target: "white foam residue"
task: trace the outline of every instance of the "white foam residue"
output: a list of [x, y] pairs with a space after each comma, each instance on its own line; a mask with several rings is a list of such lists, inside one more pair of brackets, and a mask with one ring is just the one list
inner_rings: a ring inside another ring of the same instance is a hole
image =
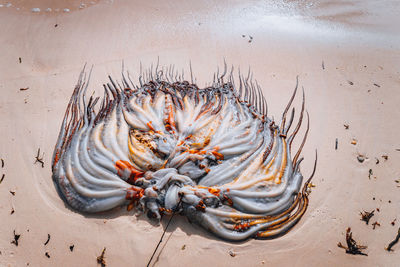
[[41, 11], [40, 8], [33, 8], [30, 10], [34, 13], [37, 13]]

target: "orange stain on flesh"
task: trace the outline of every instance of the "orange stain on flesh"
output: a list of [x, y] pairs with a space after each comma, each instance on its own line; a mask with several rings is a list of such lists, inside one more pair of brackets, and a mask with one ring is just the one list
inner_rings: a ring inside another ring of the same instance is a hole
[[152, 121], [149, 121], [146, 125], [148, 126], [150, 130], [155, 131], [154, 127], [152, 125]]
[[130, 184], [134, 184], [135, 181], [139, 178], [143, 177], [144, 173], [136, 169], [127, 161], [122, 160], [118, 160], [115, 164], [115, 167], [117, 170], [118, 175], [122, 177], [123, 173], [126, 169], [130, 171], [130, 176], [127, 181]]
[[167, 107], [168, 112], [168, 116], [165, 122], [166, 124], [166, 128], [169, 132], [170, 131], [176, 128], [175, 122], [174, 119], [173, 108], [171, 104]]
[[218, 197], [220, 196], [220, 189], [213, 188], [209, 187], [208, 190], [210, 193]]

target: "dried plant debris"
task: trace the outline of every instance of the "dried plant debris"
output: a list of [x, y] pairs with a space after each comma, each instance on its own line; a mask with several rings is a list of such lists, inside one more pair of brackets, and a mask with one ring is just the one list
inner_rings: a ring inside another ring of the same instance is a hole
[[348, 124], [344, 124], [344, 127], [347, 131], [349, 129], [349, 125]]
[[5, 160], [1, 159], [1, 167], [4, 168], [4, 161]]
[[45, 247], [49, 242], [51, 237], [49, 233], [48, 236], [48, 237], [45, 243], [44, 242]]
[[376, 159], [376, 164], [379, 164], [380, 162], [378, 158], [374, 158]]
[[346, 253], [354, 255], [361, 255], [368, 256], [367, 254], [360, 251], [367, 248], [367, 246], [359, 245], [357, 243], [352, 237], [352, 234], [351, 229], [349, 226], [346, 231], [346, 239], [347, 247], [341, 244], [341, 242], [338, 243], [337, 246], [346, 250]]
[[324, 60], [323, 62], [322, 60], [322, 69], [325, 70]]
[[368, 178], [371, 179], [371, 177], [373, 174], [373, 173], [372, 169], [369, 169], [369, 171]]
[[381, 87], [379, 84], [375, 83], [373, 85], [379, 88]]
[[375, 210], [370, 211], [372, 212], [368, 212], [366, 211], [360, 212], [361, 217], [360, 221], [361, 219], [362, 221], [366, 222], [367, 226], [369, 224], [369, 220], [374, 216], [374, 212]]
[[48, 252], [45, 252], [45, 256], [48, 258], [50, 258], [50, 256]]
[[352, 145], [356, 145], [357, 144], [357, 140], [356, 139], [352, 139], [351, 143]]
[[398, 243], [398, 242], [400, 238], [400, 226], [397, 233], [397, 235], [393, 241], [389, 243], [388, 247], [385, 249], [388, 251], [393, 251], [392, 247], [397, 243]]
[[338, 148], [338, 138], [336, 138], [335, 143], [335, 150], [339, 149]]
[[371, 225], [373, 226], [373, 230], [375, 230], [376, 227], [381, 225], [380, 224], [380, 223], [376, 221]]
[[13, 191], [9, 190], [11, 191], [9, 191], [11, 195], [12, 194], [14, 197], [16, 193], [17, 192]]
[[397, 219], [396, 217], [391, 223], [392, 226], [395, 226], [395, 223]]
[[13, 207], [12, 208], [10, 212], [10, 215], [14, 214], [15, 211]]
[[44, 162], [43, 160], [44, 152], [41, 158], [40, 155], [40, 149], [39, 147], [37, 154], [35, 158], [36, 160], [34, 163], [36, 164], [37, 162], [41, 163], [42, 168], [44, 168]]
[[2, 174], [2, 176], [0, 180], [0, 185], [2, 183], [5, 177], [5, 174]]
[[20, 234], [16, 234], [15, 229], [13, 232], [14, 238], [11, 242], [11, 244], [15, 244], [13, 245], [18, 246], [19, 242], [18, 244], [18, 240], [19, 240], [21, 236]]
[[348, 80], [349, 85], [354, 85], [354, 83], [353, 82]]
[[21, 88], [18, 90], [23, 91], [30, 89], [28, 88], [30, 87], [25, 87], [27, 88]]
[[74, 245], [70, 245], [69, 248], [72, 253], [74, 249]]
[[104, 247], [100, 256], [97, 257], [97, 263], [101, 265], [103, 267], [107, 266], [106, 265], [105, 256], [106, 247]]
[[19, 62], [21, 65], [22, 61], [22, 58], [20, 56], [19, 58]]
[[388, 161], [388, 155], [382, 155], [381, 157], [386, 161], [387, 159]]
[[184, 244], [181, 248], [181, 250], [185, 250], [186, 249], [186, 245]]
[[228, 251], [228, 252], [231, 257], [235, 257], [236, 255], [236, 253], [231, 250]]

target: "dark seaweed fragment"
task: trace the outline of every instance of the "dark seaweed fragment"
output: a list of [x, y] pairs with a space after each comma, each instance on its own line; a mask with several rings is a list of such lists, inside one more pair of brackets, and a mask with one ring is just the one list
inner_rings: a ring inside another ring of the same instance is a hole
[[354, 255], [361, 255], [368, 256], [367, 254], [360, 251], [367, 248], [367, 246], [359, 245], [357, 243], [352, 237], [351, 227], [348, 227], [346, 233], [346, 239], [347, 247], [341, 244], [341, 242], [338, 243], [337, 246], [346, 250], [346, 253]]
[[364, 211], [365, 212], [360, 212], [361, 218], [360, 220], [364, 221], [364, 223], [365, 221], [367, 225], [369, 224], [369, 220], [374, 216], [374, 211], [376, 210], [374, 210], [370, 212]]

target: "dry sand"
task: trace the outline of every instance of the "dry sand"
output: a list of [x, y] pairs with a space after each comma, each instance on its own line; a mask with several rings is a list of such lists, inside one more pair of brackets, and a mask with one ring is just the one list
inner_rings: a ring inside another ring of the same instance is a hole
[[[211, 80], [214, 70], [225, 61], [246, 70], [250, 65], [269, 102], [269, 114], [278, 120], [294, 88], [296, 74], [306, 93], [306, 105], [311, 121], [311, 130], [303, 154], [305, 158], [301, 171], [307, 176], [311, 172], [314, 159], [314, 149], [318, 149], [319, 161], [308, 211], [298, 225], [285, 236], [272, 240], [250, 240], [239, 244], [220, 241], [179, 216], [173, 219], [155, 261], [155, 266], [335, 266], [398, 266], [400, 262], [400, 243], [390, 253], [383, 248], [394, 238], [400, 223], [400, 186], [394, 182], [400, 178], [399, 124], [400, 114], [400, 37], [398, 28], [400, 9], [398, 1], [348, 1], [342, 0], [294, 1], [94, 1], [79, 9], [80, 1], [15, 1], [10, 0], [11, 6], [1, 0], [0, 15], [0, 156], [6, 164], [0, 171], [5, 177], [0, 186], [0, 266], [96, 266], [96, 258], [105, 246], [107, 266], [145, 266], [165, 227], [168, 218], [163, 219], [161, 226], [154, 225], [143, 216], [138, 217], [123, 208], [95, 216], [82, 215], [67, 208], [57, 194], [51, 178], [50, 161], [65, 108], [84, 63], [94, 64], [91, 89], [99, 91], [108, 74], [119, 77], [122, 59], [131, 73], [138, 73], [140, 60], [147, 67], [159, 57], [162, 65], [174, 64], [187, 70], [190, 60], [200, 86]], [[345, 254], [344, 250], [337, 247], [339, 241], [343, 243], [347, 226], [352, 227], [354, 239], [367, 246], [368, 257]], [[378, 209], [368, 225], [361, 221], [359, 211]], [[38, 147], [44, 154], [44, 168], [34, 162]], [[14, 231], [21, 235], [18, 247], [11, 243]], [[368, 157], [363, 163], [357, 162], [358, 153]], [[371, 223], [379, 221], [380, 226], [373, 230]], [[30, 12], [37, 6], [42, 12]], [[52, 239], [44, 245], [49, 233]], [[52, 8], [52, 12], [43, 12], [48, 7]], [[295, 104], [300, 107], [299, 95]], [[397, 217], [395, 227], [390, 224]], [[374, 173], [368, 178], [369, 168]], [[336, 137], [339, 145], [335, 151]], [[356, 145], [350, 144], [354, 137]], [[73, 252], [68, 248], [74, 244]]]

